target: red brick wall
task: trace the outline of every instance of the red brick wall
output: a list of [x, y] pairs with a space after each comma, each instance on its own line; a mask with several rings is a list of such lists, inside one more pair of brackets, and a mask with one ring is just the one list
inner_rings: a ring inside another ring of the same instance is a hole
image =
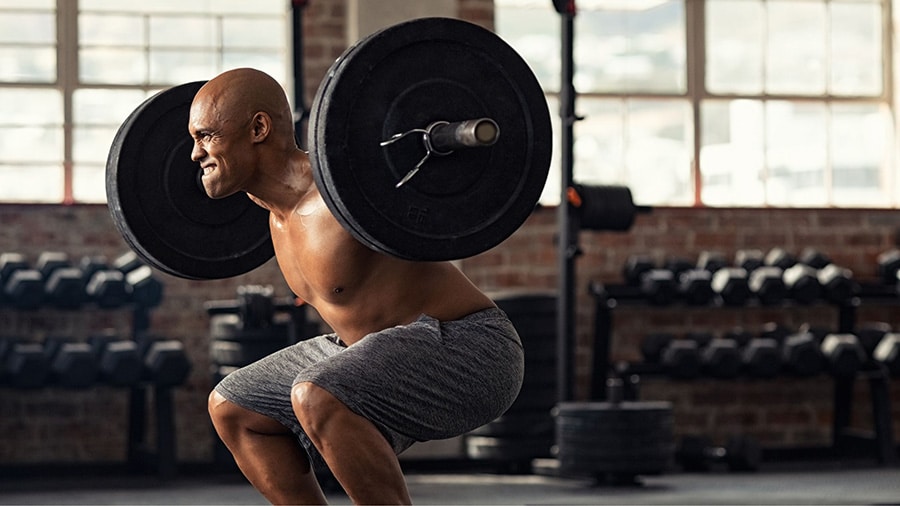
[[[626, 234], [585, 232], [580, 237], [584, 255], [578, 260], [577, 313], [579, 395], [584, 396], [591, 354], [592, 302], [585, 289], [589, 280], [619, 282], [622, 263], [632, 252], [693, 257], [703, 249], [716, 249], [728, 254], [745, 247], [766, 249], [777, 245], [796, 251], [807, 245], [819, 247], [863, 278], [874, 277], [876, 254], [896, 243], [900, 212], [875, 210], [659, 209], [638, 219], [632, 231]], [[644, 384], [644, 398], [673, 401], [678, 431], [722, 433], [741, 430], [758, 434], [769, 445], [822, 444], [829, 442], [832, 384], [825, 376], [806, 380], [747, 381], [682, 383], [647, 379]], [[55, 462], [95, 462], [125, 459], [126, 392], [103, 387], [85, 391], [44, 390], [30, 393], [0, 388], [0, 465]], [[252, 273], [229, 280], [190, 281], [159, 274], [166, 286], [165, 303], [153, 313], [153, 330], [185, 342], [195, 366], [190, 381], [176, 392], [178, 453], [182, 461], [209, 461], [213, 440], [204, 404], [211, 385], [208, 354], [207, 319], [202, 305], [207, 300], [233, 298], [235, 288], [242, 284], [273, 284], [277, 295], [289, 294], [273, 260]], [[61, 250], [73, 255], [100, 254], [113, 258], [127, 251], [104, 206], [42, 206], [0, 205], [0, 251], [20, 251], [34, 259], [43, 250]], [[511, 287], [556, 288], [555, 209], [541, 209], [514, 235], [494, 250], [461, 262], [463, 270], [484, 290]], [[629, 308], [616, 311], [612, 351], [615, 359], [637, 359], [640, 337], [652, 330], [722, 329], [738, 323], [749, 327], [773, 319], [794, 326], [805, 321], [835, 321], [833, 309], [821, 306], [783, 311], [773, 309], [672, 311]], [[310, 98], [328, 67], [344, 48], [344, 1], [317, 1], [311, 3], [305, 15], [306, 87]], [[25, 315], [0, 307], [0, 335], [28, 334], [37, 337], [62, 330], [81, 336], [109, 327], [128, 330], [128, 314], [88, 310], [72, 313], [43, 310]], [[492, 27], [492, 0], [460, 0], [460, 16]], [[900, 316], [891, 307], [861, 310], [861, 319], [886, 320], [900, 330]], [[857, 412], [861, 424], [865, 426], [865, 389], [860, 386]], [[894, 386], [894, 420], [900, 419], [900, 399]]]

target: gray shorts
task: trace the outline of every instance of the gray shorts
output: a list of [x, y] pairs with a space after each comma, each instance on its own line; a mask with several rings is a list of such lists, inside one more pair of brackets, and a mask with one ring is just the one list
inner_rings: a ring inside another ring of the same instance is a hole
[[502, 310], [490, 308], [454, 321], [442, 322], [425, 315], [409, 325], [395, 327], [371, 334], [349, 347], [343, 346], [335, 334], [324, 335], [297, 343], [230, 374], [215, 387], [218, 392], [233, 403], [276, 420], [294, 432], [315, 466], [322, 466], [324, 462], [295, 417], [290, 396], [292, 386], [300, 382], [311, 382], [327, 390], [354, 412], [369, 420], [380, 430], [397, 454], [416, 442], [457, 436], [491, 421], [507, 410], [517, 396], [523, 380], [524, 362], [523, 349], [518, 334]]

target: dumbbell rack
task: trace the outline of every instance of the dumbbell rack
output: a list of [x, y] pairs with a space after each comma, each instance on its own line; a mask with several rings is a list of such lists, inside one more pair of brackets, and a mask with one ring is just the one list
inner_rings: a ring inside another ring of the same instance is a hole
[[[127, 387], [129, 391], [128, 407], [127, 464], [132, 471], [140, 472], [153, 471], [162, 479], [172, 479], [176, 473], [176, 452], [173, 387], [143, 381], [133, 386]], [[117, 308], [131, 310], [131, 331], [134, 336], [142, 335], [149, 330], [150, 320], [150, 308], [136, 303], [130, 303]], [[148, 430], [147, 417], [148, 397], [152, 392], [154, 401], [153, 420], [155, 431], [155, 446], [148, 445]]]
[[[884, 466], [893, 466], [899, 463], [892, 433], [889, 382], [889, 373], [876, 367], [861, 371], [856, 377], [834, 377], [833, 423], [831, 453], [838, 456], [845, 455], [855, 446], [864, 445], [872, 452], [879, 463]], [[610, 358], [614, 309], [622, 305], [652, 308], [660, 307], [649, 302], [639, 288], [625, 285], [593, 282], [588, 289], [594, 298], [595, 319], [591, 393], [595, 400], [605, 400], [607, 374], [617, 375]], [[838, 333], [851, 333], [856, 325], [856, 309], [864, 303], [900, 305], [900, 298], [895, 287], [876, 285], [862, 285], [859, 294], [846, 303], [831, 304], [837, 308]], [[860, 378], [868, 380], [870, 386], [873, 416], [873, 427], [871, 431], [864, 431], [850, 427], [853, 399], [853, 389], [855, 381]], [[717, 302], [700, 306], [690, 306], [679, 301], [667, 306], [707, 310], [722, 307]], [[790, 303], [784, 303], [785, 308], [790, 307]]]

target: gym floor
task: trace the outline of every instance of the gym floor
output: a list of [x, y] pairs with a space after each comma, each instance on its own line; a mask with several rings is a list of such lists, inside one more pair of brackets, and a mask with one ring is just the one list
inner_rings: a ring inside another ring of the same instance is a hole
[[[769, 504], [790, 505], [867, 505], [900, 504], [900, 470], [896, 469], [852, 464], [818, 463], [786, 466], [768, 465], [760, 472], [743, 474], [720, 471], [705, 473], [673, 473], [656, 476], [640, 477], [641, 484], [624, 486], [597, 485], [588, 480], [568, 479], [531, 475], [506, 475], [467, 471], [407, 472], [407, 479], [411, 495], [415, 504], [479, 504], [483, 505], [524, 504], [646, 505], [653, 504], [691, 505]], [[254, 489], [235, 473], [182, 472], [174, 480], [162, 481], [151, 477], [82, 471], [78, 473], [60, 473], [51, 478], [44, 472], [40, 476], [0, 475], [0, 504], [96, 505], [101, 504], [135, 505], [142, 504], [170, 505], [193, 504], [268, 504]], [[351, 504], [343, 493], [328, 493], [331, 504]]]

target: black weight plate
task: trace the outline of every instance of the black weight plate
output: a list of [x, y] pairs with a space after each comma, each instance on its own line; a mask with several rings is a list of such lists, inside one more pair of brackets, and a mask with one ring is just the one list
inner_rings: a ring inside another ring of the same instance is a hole
[[[546, 100], [537, 80], [523, 59], [495, 33], [457, 19], [423, 18], [396, 25], [376, 33], [351, 46], [334, 64], [316, 94], [310, 115], [309, 142], [314, 175], [321, 194], [338, 221], [360, 241], [378, 251], [407, 259], [432, 261], [465, 258], [492, 248], [513, 233], [533, 211], [546, 181], [550, 160], [552, 135]], [[500, 126], [499, 140], [493, 146], [459, 150], [447, 156], [433, 156], [410, 181], [398, 189], [394, 187], [426, 154], [419, 134], [382, 148], [380, 142], [398, 133], [425, 127], [436, 121], [460, 121], [490, 117]]]
[[122, 124], [113, 141], [106, 165], [106, 185], [108, 204], [114, 222], [127, 243], [148, 264], [166, 273], [189, 279], [215, 279], [231, 277], [250, 271], [269, 260], [274, 254], [268, 227], [268, 212], [256, 205], [242, 192], [219, 200], [209, 199], [198, 180], [199, 165], [190, 159], [193, 142], [187, 128], [191, 101], [204, 82], [194, 82], [164, 90], [145, 101]]

